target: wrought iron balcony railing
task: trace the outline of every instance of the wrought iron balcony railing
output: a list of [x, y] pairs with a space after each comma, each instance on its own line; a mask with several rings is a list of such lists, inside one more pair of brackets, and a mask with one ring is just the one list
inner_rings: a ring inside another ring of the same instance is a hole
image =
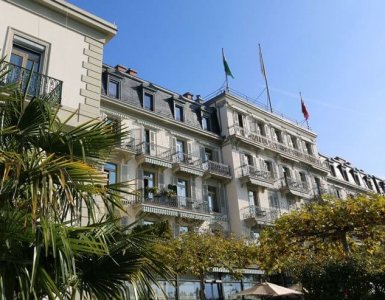
[[62, 101], [61, 100], [62, 92], [62, 88], [63, 82], [59, 80], [42, 74], [37, 72], [32, 71], [10, 63], [7, 63], [9, 70], [8, 74], [4, 77], [3, 84], [19, 83], [22, 93], [27, 92], [28, 95], [32, 97], [48, 97], [58, 102]]
[[171, 160], [171, 150], [168, 148], [161, 146], [157, 145], [154, 143], [142, 142], [136, 146], [136, 153], [139, 155], [144, 154], [160, 158], [167, 160]]
[[230, 172], [230, 168], [228, 165], [213, 161], [209, 160], [204, 163], [203, 164], [203, 168], [208, 171], [214, 173], [225, 176], [231, 176]]
[[260, 170], [256, 167], [251, 165], [244, 165], [241, 167], [242, 175], [243, 176], [248, 176], [252, 177], [265, 181], [273, 182], [274, 180], [272, 173], [272, 172], [264, 170]]
[[134, 203], [141, 204], [148, 204], [176, 209], [186, 210], [188, 211], [209, 214], [208, 204], [196, 199], [188, 197], [178, 196], [177, 195], [168, 197], [161, 195], [156, 195], [152, 193], [145, 193], [144, 195], [140, 195], [136, 197], [136, 202]]
[[323, 162], [315, 156], [307, 153], [302, 152], [299, 150], [288, 146], [282, 143], [268, 139], [268, 138], [259, 134], [255, 132], [250, 132], [244, 128], [235, 125], [235, 126], [229, 128], [229, 135], [235, 135], [243, 137], [262, 146], [288, 154], [307, 162], [309, 162], [320, 167], [327, 169], [328, 167], [327, 162]]
[[302, 193], [306, 194], [310, 192], [309, 186], [306, 182], [298, 181], [295, 180], [290, 178], [287, 178], [283, 180], [283, 183], [282, 183], [284, 187], [287, 186], [290, 190], [294, 190], [299, 192]]
[[180, 152], [177, 152], [172, 155], [172, 161], [175, 163], [179, 163], [187, 165], [189, 165], [201, 168], [202, 166], [202, 162], [201, 158], [194, 156], [193, 155]]
[[251, 219], [265, 223], [273, 223], [280, 215], [280, 213], [279, 209], [273, 208], [267, 208], [253, 205], [245, 207], [241, 211], [241, 216], [242, 216], [244, 220]]
[[126, 150], [134, 152], [135, 150], [135, 140], [134, 138], [130, 138], [128, 139], [127, 139], [121, 142], [120, 148]]

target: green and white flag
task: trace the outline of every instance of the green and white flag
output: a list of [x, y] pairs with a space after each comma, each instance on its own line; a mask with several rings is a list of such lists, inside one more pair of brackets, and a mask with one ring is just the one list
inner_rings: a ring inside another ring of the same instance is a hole
[[234, 80], [234, 76], [233, 76], [228, 64], [226, 60], [223, 48], [222, 49], [223, 63], [226, 76], [231, 76]]

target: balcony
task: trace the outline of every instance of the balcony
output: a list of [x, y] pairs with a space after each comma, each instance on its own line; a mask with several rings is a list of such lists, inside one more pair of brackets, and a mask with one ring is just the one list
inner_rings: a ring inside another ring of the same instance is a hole
[[205, 171], [204, 175], [205, 179], [212, 177], [218, 179], [232, 180], [231, 179], [230, 168], [228, 165], [213, 161], [209, 160], [202, 164], [202, 166]]
[[300, 150], [289, 147], [286, 145], [279, 142], [273, 141], [264, 136], [260, 135], [255, 132], [250, 132], [244, 128], [238, 126], [234, 126], [229, 128], [229, 135], [238, 137], [244, 142], [252, 145], [257, 147], [261, 149], [268, 149], [279, 153], [283, 157], [295, 161], [295, 162], [300, 161], [307, 163], [320, 170], [327, 172], [328, 168], [327, 163], [321, 161], [314, 155], [302, 152]]
[[201, 158], [192, 155], [179, 152], [177, 152], [172, 155], [173, 169], [174, 172], [180, 172], [192, 175], [200, 176], [204, 176], [203, 175], [204, 170], [203, 170]]
[[145, 164], [154, 165], [166, 168], [172, 168], [171, 156], [171, 152], [169, 148], [163, 147], [153, 143], [143, 142], [136, 146], [136, 159], [139, 164]]
[[281, 214], [278, 208], [266, 208], [258, 206], [252, 205], [241, 209], [241, 216], [248, 227], [252, 227], [258, 224], [263, 225], [272, 225], [275, 221]]
[[121, 142], [121, 144], [117, 147], [119, 151], [125, 154], [127, 160], [128, 159], [129, 159], [136, 154], [135, 143], [135, 139], [133, 138], [128, 138], [130, 139], [125, 139], [125, 140]]
[[135, 200], [133, 204], [139, 207], [141, 212], [146, 213], [153, 213], [158, 215], [162, 215], [185, 218], [190, 219], [201, 221], [207, 221], [211, 219], [207, 204], [199, 200], [188, 197], [176, 196], [178, 195], [167, 196], [165, 195], [145, 192], [143, 195], [138, 195]]
[[42, 97], [60, 103], [62, 94], [62, 88], [63, 82], [59, 80], [42, 74], [37, 72], [32, 72], [29, 70], [13, 64], [7, 62], [7, 66], [9, 70], [8, 74], [4, 78], [3, 82], [0, 84], [11, 84], [18, 83], [22, 93], [27, 92], [27, 95], [31, 97]]
[[241, 168], [241, 175], [240, 180], [242, 184], [246, 184], [250, 186], [274, 189], [274, 179], [271, 172], [263, 170], [260, 170], [254, 166], [248, 165], [243, 165]]
[[286, 179], [282, 181], [282, 185], [281, 190], [282, 192], [286, 193], [303, 198], [309, 198], [313, 197], [313, 193], [310, 193], [311, 190], [306, 182], [297, 181], [290, 178], [286, 178]]

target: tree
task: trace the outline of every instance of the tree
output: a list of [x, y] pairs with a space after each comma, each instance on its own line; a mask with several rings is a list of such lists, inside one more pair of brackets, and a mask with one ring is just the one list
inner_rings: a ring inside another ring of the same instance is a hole
[[[60, 108], [56, 99], [49, 95], [41, 98], [28, 96], [28, 86], [23, 93], [19, 88], [19, 84], [7, 84], [8, 65], [2, 60], [0, 64], [0, 231], [0, 294], [2, 299], [20, 298], [24, 299], [49, 297], [51, 299], [71, 298], [78, 294], [88, 298], [107, 299], [124, 297], [128, 294], [127, 282], [131, 283], [144, 298], [152, 283], [156, 283], [155, 275], [168, 274], [168, 270], [152, 253], [152, 237], [139, 232], [132, 232], [130, 227], [121, 229], [114, 216], [116, 210], [123, 209], [121, 201], [128, 188], [125, 184], [108, 185], [106, 174], [101, 170], [108, 157], [126, 134], [124, 130], [116, 131], [110, 122], [95, 120], [76, 126], [70, 126], [71, 116], [62, 122], [58, 116]], [[88, 221], [88, 226], [81, 226], [80, 221], [85, 210]], [[106, 212], [102, 221], [96, 218], [97, 210]], [[97, 203], [103, 203], [102, 207]]]
[[233, 237], [226, 237], [209, 233], [198, 233], [190, 232], [182, 235], [166, 244], [162, 243], [158, 244], [158, 252], [162, 260], [168, 265], [172, 266], [173, 270], [178, 274], [191, 274], [198, 277], [200, 282], [200, 288], [199, 295], [201, 300], [205, 300], [205, 295], [204, 290], [205, 286], [204, 281], [207, 274], [211, 272], [215, 268], [224, 268], [236, 276], [241, 277], [241, 269], [256, 263], [256, 248], [254, 244], [249, 244], [244, 240]]
[[[323, 280], [330, 280], [334, 275], [334, 291], [340, 291], [346, 289], [347, 293], [355, 290], [354, 286], [358, 287], [356, 281], [347, 279], [353, 279], [353, 274], [361, 273], [360, 279], [362, 284], [362, 288], [366, 294], [373, 288], [373, 279], [385, 272], [384, 248], [385, 230], [385, 199], [382, 195], [363, 195], [345, 200], [328, 198], [321, 202], [313, 203], [302, 208], [302, 209], [283, 216], [275, 222], [274, 226], [264, 229], [260, 237], [259, 256], [262, 268], [271, 273], [276, 272], [288, 271], [301, 280], [308, 293], [321, 295], [324, 287], [319, 283]], [[320, 296], [313, 299], [327, 299]], [[340, 276], [344, 273], [351, 275]]]

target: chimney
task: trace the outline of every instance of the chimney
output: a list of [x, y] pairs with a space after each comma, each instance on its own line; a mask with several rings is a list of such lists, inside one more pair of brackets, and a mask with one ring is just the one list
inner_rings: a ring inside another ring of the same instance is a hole
[[134, 69], [130, 68], [125, 72], [128, 74], [132, 76], [137, 76], [137, 71]]
[[204, 103], [204, 101], [201, 97], [200, 95], [196, 95], [196, 97], [195, 101], [200, 104]]
[[189, 93], [191, 92], [187, 92], [183, 94], [183, 98], [184, 97], [190, 100], [193, 100], [193, 94]]
[[115, 69], [118, 71], [123, 73], [127, 71], [127, 67], [126, 67], [122, 65], [119, 65], [119, 64], [115, 66]]

